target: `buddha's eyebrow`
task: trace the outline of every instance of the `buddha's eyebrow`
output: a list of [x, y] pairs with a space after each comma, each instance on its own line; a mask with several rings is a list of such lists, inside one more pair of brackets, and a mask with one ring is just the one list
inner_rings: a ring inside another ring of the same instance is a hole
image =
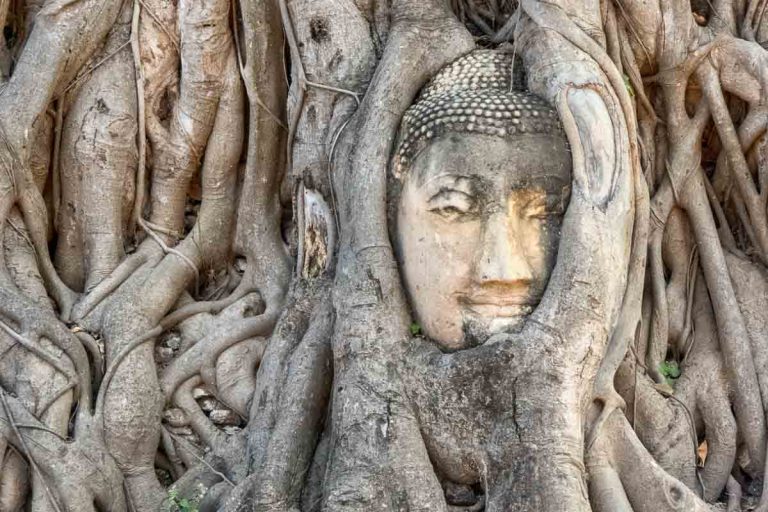
[[472, 192], [481, 179], [478, 176], [452, 173], [446, 173], [428, 178], [421, 186], [424, 187], [429, 187], [429, 190], [438, 189], [438, 191], [449, 190], [457, 190], [468, 193]]
[[470, 199], [474, 195], [470, 189], [461, 189], [454, 187], [440, 187], [436, 192], [431, 194], [427, 201], [430, 202], [442, 198], [447, 199], [453, 196], [457, 195], [461, 196], [465, 196]]

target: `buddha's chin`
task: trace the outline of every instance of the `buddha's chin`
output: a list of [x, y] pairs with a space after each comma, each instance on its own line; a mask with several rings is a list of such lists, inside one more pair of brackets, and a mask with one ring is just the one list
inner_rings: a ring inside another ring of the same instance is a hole
[[512, 333], [520, 330], [533, 309], [532, 307], [528, 307], [518, 312], [520, 314], [500, 316], [488, 316], [478, 315], [474, 312], [464, 316], [464, 344], [467, 348], [484, 344], [493, 335], [505, 333]]
[[513, 332], [521, 327], [525, 319], [529, 315], [525, 314], [520, 314], [520, 315], [487, 319], [487, 322], [489, 335], [511, 332]]

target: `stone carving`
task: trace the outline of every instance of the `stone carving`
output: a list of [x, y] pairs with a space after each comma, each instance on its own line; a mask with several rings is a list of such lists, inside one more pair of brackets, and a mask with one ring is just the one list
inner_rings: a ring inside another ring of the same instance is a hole
[[398, 195], [395, 244], [410, 300], [424, 332], [444, 349], [462, 349], [484, 341], [489, 335], [519, 327], [523, 319], [535, 308], [544, 291], [556, 257], [561, 220], [569, 199], [571, 158], [556, 112], [533, 94], [511, 89], [513, 61], [512, 54], [480, 49], [454, 62], [436, 75], [404, 117], [394, 170], [400, 190]]

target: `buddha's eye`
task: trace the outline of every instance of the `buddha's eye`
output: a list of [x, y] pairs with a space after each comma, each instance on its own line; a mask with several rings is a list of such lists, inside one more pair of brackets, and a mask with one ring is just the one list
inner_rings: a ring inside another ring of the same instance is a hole
[[463, 191], [452, 189], [441, 189], [438, 193], [431, 197], [428, 202], [428, 208], [430, 212], [440, 216], [448, 220], [459, 220], [466, 216], [475, 214], [477, 210], [476, 199], [471, 195]]
[[525, 209], [525, 215], [527, 218], [542, 219], [546, 219], [550, 217], [552, 213], [546, 208], [546, 204], [542, 201], [531, 204]]
[[564, 214], [564, 207], [560, 196], [553, 194], [536, 194], [527, 201], [522, 209], [523, 213], [526, 218], [545, 220], [559, 218]]

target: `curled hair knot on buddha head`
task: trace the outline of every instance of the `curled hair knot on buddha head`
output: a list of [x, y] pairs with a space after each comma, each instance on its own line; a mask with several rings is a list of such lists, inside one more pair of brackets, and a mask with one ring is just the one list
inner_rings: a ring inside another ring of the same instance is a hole
[[392, 170], [395, 177], [401, 178], [418, 154], [433, 140], [447, 133], [474, 133], [504, 137], [526, 134], [555, 134], [563, 131], [556, 111], [540, 98], [523, 89], [520, 74], [516, 69], [513, 77], [514, 58], [511, 53], [495, 50], [475, 50], [443, 68], [424, 88], [415, 102], [405, 113], [401, 125]]

